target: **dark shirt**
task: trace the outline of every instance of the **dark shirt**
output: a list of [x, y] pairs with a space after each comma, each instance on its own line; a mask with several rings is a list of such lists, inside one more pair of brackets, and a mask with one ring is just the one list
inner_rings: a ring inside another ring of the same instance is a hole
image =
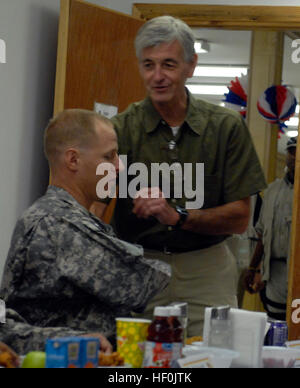
[[[204, 209], [217, 207], [232, 202], [244, 199], [266, 188], [265, 178], [248, 130], [243, 118], [236, 112], [196, 99], [189, 93], [189, 104], [186, 118], [175, 138], [169, 126], [162, 119], [154, 107], [149, 97], [142, 102], [134, 103], [123, 113], [112, 119], [118, 135], [120, 155], [127, 155], [128, 161], [128, 167], [133, 163], [144, 163], [151, 171], [151, 163], [179, 163], [184, 171], [184, 163], [192, 163], [194, 167], [198, 163], [204, 163]], [[182, 230], [177, 231], [160, 224], [154, 219], [147, 220], [139, 219], [132, 213], [133, 205], [132, 198], [118, 199], [115, 212], [114, 225], [119, 236], [127, 241], [142, 244], [145, 248], [163, 250], [166, 246], [172, 251], [187, 251], [205, 248], [223, 241], [227, 236], [202, 235]], [[176, 199], [172, 192], [168, 201], [171, 206], [180, 206], [185, 208], [188, 200], [184, 194], [181, 199]], [[193, 168], [193, 188], [196, 189], [196, 168]], [[175, 148], [170, 151], [170, 144], [173, 140], [176, 144]], [[149, 172], [149, 187], [151, 187], [150, 174]], [[128, 176], [129, 183], [132, 177]]]

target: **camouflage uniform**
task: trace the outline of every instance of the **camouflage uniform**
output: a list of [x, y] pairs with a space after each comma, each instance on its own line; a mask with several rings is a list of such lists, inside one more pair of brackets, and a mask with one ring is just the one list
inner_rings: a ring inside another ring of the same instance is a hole
[[170, 267], [158, 261], [145, 259], [143, 249], [139, 246], [133, 245], [118, 239], [111, 228], [92, 215], [64, 190], [50, 185], [46, 194], [27, 210], [16, 225], [4, 273], [0, 296], [6, 302], [6, 306], [18, 312], [28, 324], [38, 327], [59, 327], [88, 332], [100, 332], [109, 338], [115, 336], [115, 317], [130, 316], [130, 311], [139, 312], [143, 311], [149, 300], [168, 285], [170, 278]]
[[14, 310], [8, 309], [6, 312], [6, 324], [0, 324], [0, 341], [8, 345], [16, 352], [20, 355], [24, 355], [31, 351], [45, 351], [45, 344], [48, 338], [53, 338], [74, 336], [78, 336], [88, 334], [87, 332], [69, 329], [64, 327], [48, 328], [37, 327], [30, 325], [16, 312]]

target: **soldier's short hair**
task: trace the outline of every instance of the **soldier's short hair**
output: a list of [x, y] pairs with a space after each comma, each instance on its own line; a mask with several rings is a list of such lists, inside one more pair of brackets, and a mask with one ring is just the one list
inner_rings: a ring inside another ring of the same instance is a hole
[[96, 134], [96, 122], [97, 120], [109, 126], [113, 127], [113, 126], [110, 120], [103, 116], [91, 111], [79, 109], [70, 109], [62, 112], [52, 119], [50, 121], [45, 131], [44, 140], [44, 149], [45, 155], [50, 164], [56, 163], [58, 157], [66, 148], [73, 147], [83, 149], [92, 145], [95, 140]]
[[181, 45], [183, 49], [185, 62], [189, 63], [193, 61], [195, 53], [195, 37], [192, 30], [186, 23], [179, 19], [169, 16], [162, 16], [150, 20], [141, 27], [136, 37], [135, 41], [136, 55], [139, 60], [141, 60], [142, 52], [145, 48], [157, 46], [164, 43], [171, 43], [177, 40]]

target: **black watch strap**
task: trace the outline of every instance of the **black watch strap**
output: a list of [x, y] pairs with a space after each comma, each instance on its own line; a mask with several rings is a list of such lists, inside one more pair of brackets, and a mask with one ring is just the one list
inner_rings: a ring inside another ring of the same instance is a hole
[[174, 227], [176, 229], [180, 229], [185, 222], [189, 214], [187, 210], [179, 206], [176, 206], [175, 211], [179, 214], [180, 218], [178, 222]]

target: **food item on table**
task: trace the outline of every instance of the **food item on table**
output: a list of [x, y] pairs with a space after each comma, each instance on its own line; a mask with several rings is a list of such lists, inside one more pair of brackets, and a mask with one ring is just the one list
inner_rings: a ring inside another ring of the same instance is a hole
[[0, 353], [0, 366], [6, 368], [11, 369], [16, 368], [16, 367], [13, 356], [8, 352], [5, 351], [5, 352]]
[[186, 341], [186, 345], [191, 345], [195, 342], [201, 342], [203, 341], [203, 337], [199, 336], [195, 336], [195, 337], [188, 338]]
[[65, 337], [63, 338], [49, 339], [46, 344], [47, 361], [45, 366], [49, 369], [66, 368], [98, 368], [98, 356], [100, 345], [99, 339], [90, 337], [86, 338], [78, 337]]
[[99, 354], [99, 366], [103, 366], [107, 367], [114, 366], [124, 366], [124, 361], [123, 357], [121, 357], [119, 353], [115, 352], [111, 354], [105, 354], [101, 352]]
[[22, 364], [22, 368], [27, 369], [44, 369], [46, 365], [46, 353], [44, 352], [33, 351], [33, 352], [28, 353], [25, 357]]
[[9, 368], [17, 368], [19, 365], [20, 360], [19, 359], [18, 355], [9, 347], [5, 344], [1, 342], [0, 343], [0, 367]]

